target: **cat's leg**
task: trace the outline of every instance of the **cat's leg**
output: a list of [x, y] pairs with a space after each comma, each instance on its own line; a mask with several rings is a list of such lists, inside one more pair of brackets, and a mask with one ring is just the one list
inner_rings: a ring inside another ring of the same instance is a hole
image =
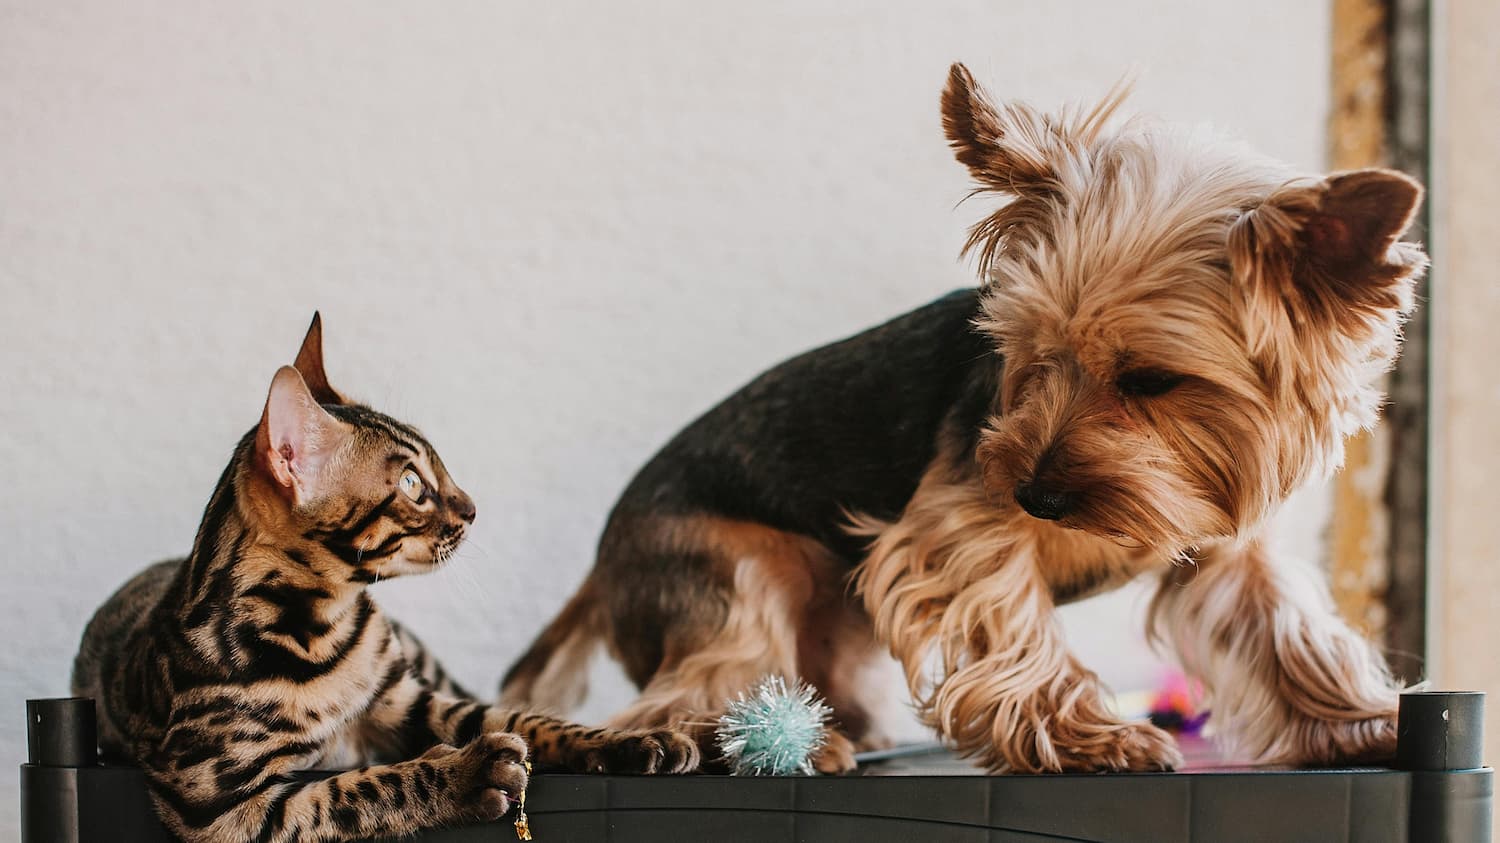
[[160, 816], [179, 838], [190, 843], [335, 843], [365, 839], [406, 836], [427, 829], [465, 822], [494, 820], [504, 815], [527, 786], [526, 746], [518, 736], [496, 733], [483, 736], [461, 748], [438, 745], [417, 759], [343, 773], [324, 780], [298, 781], [272, 775], [226, 793], [211, 780], [184, 779], [175, 767], [148, 768], [148, 783]]
[[1287, 764], [1334, 764], [1379, 761], [1394, 756], [1399, 689], [1377, 649], [1348, 626], [1336, 611], [1325, 581], [1312, 568], [1296, 560], [1272, 558], [1264, 547], [1255, 542], [1243, 548], [1211, 550], [1198, 564], [1165, 574], [1150, 609], [1152, 636], [1171, 644], [1189, 674], [1205, 683], [1214, 727], [1231, 752], [1243, 760]]
[[396, 745], [391, 750], [411, 755], [437, 743], [464, 747], [483, 734], [512, 733], [521, 736], [530, 748], [534, 764], [577, 772], [657, 774], [685, 773], [697, 768], [700, 755], [691, 737], [667, 728], [635, 730], [593, 728], [538, 713], [500, 707], [443, 693], [415, 673], [405, 672], [381, 692], [367, 715], [378, 743], [381, 735]]
[[387, 623], [400, 645], [401, 654], [411, 671], [424, 680], [436, 691], [447, 695], [469, 699], [478, 699], [475, 695], [458, 684], [445, 670], [439, 661], [413, 633], [403, 625], [387, 617]]

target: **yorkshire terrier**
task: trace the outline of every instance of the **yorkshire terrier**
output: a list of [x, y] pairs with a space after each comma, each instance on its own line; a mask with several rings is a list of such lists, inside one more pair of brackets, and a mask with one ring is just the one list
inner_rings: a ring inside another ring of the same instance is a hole
[[825, 773], [850, 769], [855, 747], [871, 744], [874, 695], [860, 677], [885, 650], [901, 661], [920, 717], [960, 751], [992, 771], [1166, 770], [1181, 762], [1169, 733], [1113, 714], [1099, 679], [1068, 651], [1054, 608], [1150, 573], [1161, 580], [1150, 609], [1151, 631], [1207, 689], [1217, 731], [1241, 759], [1300, 766], [1371, 761], [1393, 755], [1398, 690], [1379, 652], [1337, 616], [1322, 578], [1270, 549], [1268, 521], [1290, 493], [1340, 467], [1345, 437], [1371, 426], [1426, 257], [1420, 246], [1402, 241], [1423, 190], [1400, 172], [1369, 169], [1308, 178], [1209, 132], [1116, 117], [1123, 88], [1093, 107], [1046, 114], [1018, 101], [995, 105], [961, 64], [953, 66], [942, 99], [943, 128], [981, 191], [1009, 200], [969, 233], [984, 281], [855, 336], [775, 366], [680, 432], [637, 474], [612, 512], [591, 575], [504, 679], [505, 701], [563, 708], [580, 699], [591, 649], [602, 638], [643, 693], [611, 725], [694, 729], [706, 747], [723, 704], [766, 673], [806, 679], [828, 698], [839, 727], [814, 762]]

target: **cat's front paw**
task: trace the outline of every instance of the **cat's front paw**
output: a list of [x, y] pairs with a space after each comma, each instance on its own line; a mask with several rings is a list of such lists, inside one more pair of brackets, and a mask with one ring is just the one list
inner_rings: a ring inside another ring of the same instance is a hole
[[522, 738], [511, 733], [491, 732], [480, 736], [455, 753], [454, 761], [463, 772], [464, 785], [459, 795], [460, 803], [474, 819], [486, 821], [498, 819], [509, 811], [525, 791], [529, 778], [526, 766], [527, 746]]
[[582, 767], [585, 772], [628, 774], [679, 774], [696, 770], [700, 762], [700, 753], [697, 743], [686, 734], [671, 730], [648, 731], [613, 731], [600, 736], [595, 744], [584, 753]]

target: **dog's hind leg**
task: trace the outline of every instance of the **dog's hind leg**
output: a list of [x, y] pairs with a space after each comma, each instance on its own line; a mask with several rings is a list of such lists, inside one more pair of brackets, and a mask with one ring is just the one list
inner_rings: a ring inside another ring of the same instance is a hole
[[1188, 673], [1205, 683], [1214, 728], [1237, 760], [1290, 764], [1341, 764], [1385, 760], [1394, 756], [1399, 689], [1377, 649], [1347, 625], [1336, 612], [1324, 580], [1308, 566], [1295, 560], [1273, 560], [1259, 543], [1242, 548], [1211, 551], [1196, 565], [1165, 574], [1149, 612], [1152, 638], [1171, 644]]
[[[790, 679], [803, 678], [816, 683], [822, 677], [806, 675], [800, 650], [807, 629], [829, 621], [817, 616], [828, 581], [839, 582], [839, 565], [817, 541], [761, 525], [714, 518], [703, 518], [672, 526], [673, 552], [708, 560], [720, 577], [722, 587], [716, 595], [699, 595], [699, 599], [723, 600], [722, 611], [712, 614], [713, 621], [684, 623], [682, 611], [673, 615], [674, 622], [662, 633], [660, 658], [637, 700], [608, 721], [615, 728], [658, 728], [670, 724], [697, 736], [709, 763], [718, 755], [714, 742], [714, 730], [727, 702], [751, 688], [761, 677], [774, 674]], [[853, 768], [853, 744], [837, 729], [830, 730], [824, 747], [812, 760], [821, 772], [841, 772]], [[629, 614], [614, 635], [616, 649], [641, 643], [630, 639]], [[631, 653], [622, 655], [629, 671]]]

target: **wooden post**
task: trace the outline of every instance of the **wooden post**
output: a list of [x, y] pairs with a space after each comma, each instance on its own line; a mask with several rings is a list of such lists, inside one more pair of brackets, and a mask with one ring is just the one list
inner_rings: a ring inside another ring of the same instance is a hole
[[[1389, 470], [1391, 442], [1384, 425], [1347, 443], [1345, 469], [1335, 477], [1333, 517], [1330, 534], [1330, 574], [1334, 597], [1343, 616], [1368, 636], [1383, 637], [1386, 624], [1384, 597], [1387, 589], [1389, 521], [1384, 498]], [[1388, 93], [1387, 89], [1389, 49], [1387, 0], [1337, 0], [1333, 3], [1332, 92], [1329, 131], [1329, 157], [1332, 170], [1389, 165], [1387, 134]]]

